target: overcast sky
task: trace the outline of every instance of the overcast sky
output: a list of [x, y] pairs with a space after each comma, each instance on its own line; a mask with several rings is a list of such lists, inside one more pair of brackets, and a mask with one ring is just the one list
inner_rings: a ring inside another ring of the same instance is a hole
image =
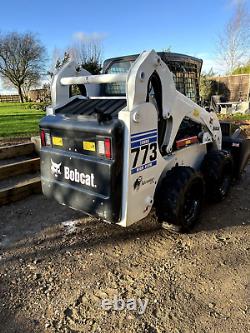
[[[183, 53], [203, 58], [204, 62], [204, 70], [209, 70], [212, 66], [216, 72], [221, 70], [215, 62], [216, 50], [215, 46], [218, 33], [222, 31], [232, 15], [235, 5], [239, 0], [152, 0], [148, 1], [136, 0], [117, 1], [77, 0], [72, 1], [58, 0], [45, 0], [39, 1], [33, 0], [12, 0], [10, 1], [1, 1], [0, 30], [4, 33], [10, 31], [24, 32], [29, 31], [35, 32], [47, 49], [48, 56], [51, 56], [55, 48], [63, 49], [72, 43], [73, 39], [94, 37], [101, 40], [103, 48], [103, 58], [136, 53], [146, 50], [153, 49], [160, 51], [170, 47], [172, 52]], [[246, 0], [247, 6], [250, 7], [250, 0]], [[4, 92], [0, 85], [0, 93]]]

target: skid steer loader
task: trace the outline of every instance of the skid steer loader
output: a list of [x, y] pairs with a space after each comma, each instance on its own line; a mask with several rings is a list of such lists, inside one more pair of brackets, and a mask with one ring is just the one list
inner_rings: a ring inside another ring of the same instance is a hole
[[[194, 85], [193, 94], [185, 96], [181, 84], [177, 90], [177, 74], [169, 70], [171, 63], [167, 56], [153, 50], [136, 56], [105, 62], [104, 74], [92, 75], [84, 69], [79, 70], [76, 63], [72, 61], [64, 65], [54, 76], [51, 89], [52, 105], [47, 108], [47, 115], [40, 121], [41, 147], [41, 176], [43, 193], [48, 197], [56, 199], [60, 203], [66, 205], [111, 223], [126, 227], [146, 217], [154, 207], [158, 219], [162, 226], [179, 232], [188, 231], [199, 219], [205, 193], [213, 200], [220, 201], [227, 195], [233, 177], [241, 174], [249, 156], [249, 141], [240, 129], [231, 134], [230, 124], [225, 123], [221, 126], [215, 113], [207, 111], [197, 104], [197, 86]], [[77, 85], [80, 91], [79, 95], [71, 96], [72, 85]], [[198, 65], [198, 72], [201, 66], [201, 61], [197, 61]], [[225, 149], [221, 149], [225, 142]], [[224, 130], [225, 137], [221, 135]]]

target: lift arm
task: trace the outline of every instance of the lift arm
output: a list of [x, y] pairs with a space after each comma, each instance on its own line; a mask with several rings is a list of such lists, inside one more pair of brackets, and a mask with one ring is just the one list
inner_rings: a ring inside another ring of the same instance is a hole
[[202, 125], [204, 129], [203, 138], [202, 137], [203, 143], [214, 142], [217, 149], [221, 149], [221, 144], [222, 138], [219, 120], [214, 112], [208, 112], [190, 99], [176, 90], [172, 74], [165, 63], [161, 59], [154, 50], [147, 52], [143, 52], [137, 59], [129, 71], [127, 79], [127, 90], [128, 110], [132, 111], [136, 106], [146, 101], [148, 89], [148, 83], [151, 76], [155, 71], [160, 78], [162, 90], [162, 109], [163, 117], [167, 123], [165, 135], [162, 146], [166, 146], [166, 152], [171, 153], [174, 141], [182, 120], [186, 117]]

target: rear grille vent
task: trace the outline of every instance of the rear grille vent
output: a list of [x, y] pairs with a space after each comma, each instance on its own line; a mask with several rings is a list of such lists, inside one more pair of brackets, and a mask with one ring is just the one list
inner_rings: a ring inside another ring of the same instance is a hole
[[56, 110], [56, 114], [64, 114], [68, 116], [72, 115], [73, 116], [83, 115], [86, 116], [96, 116], [96, 111], [105, 113], [106, 114], [112, 116], [112, 118], [117, 118], [119, 111], [126, 107], [127, 103], [126, 99], [81, 99], [77, 98], [70, 102], [66, 105]]

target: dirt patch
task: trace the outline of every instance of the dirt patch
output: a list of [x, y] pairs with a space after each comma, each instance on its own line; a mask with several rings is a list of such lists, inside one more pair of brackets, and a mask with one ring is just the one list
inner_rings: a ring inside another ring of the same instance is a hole
[[250, 138], [250, 120], [248, 120], [244, 121], [241, 125], [240, 123], [240, 126], [246, 133], [249, 138]]
[[[234, 185], [228, 198], [222, 204], [205, 206], [202, 222], [190, 235], [174, 235], [160, 229], [153, 215], [128, 229], [106, 224], [48, 200], [40, 194], [12, 205], [0, 207], [0, 329], [1, 333], [20, 332], [30, 333], [43, 332], [167, 332], [171, 333], [210, 332], [250, 332], [247, 325], [249, 292], [248, 285], [249, 250], [250, 196], [250, 166], [242, 181]], [[139, 314], [138, 310], [104, 310], [101, 305], [104, 298], [113, 301], [118, 297], [125, 301], [132, 299], [149, 300], [144, 314]]]

